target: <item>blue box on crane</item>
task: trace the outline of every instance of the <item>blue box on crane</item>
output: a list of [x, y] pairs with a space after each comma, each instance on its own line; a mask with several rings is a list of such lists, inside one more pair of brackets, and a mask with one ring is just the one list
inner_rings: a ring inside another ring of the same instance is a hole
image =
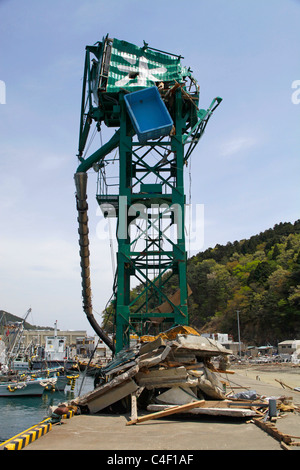
[[173, 121], [164, 102], [161, 97], [159, 92], [156, 86], [154, 86], [125, 95], [124, 97], [128, 112], [140, 143], [144, 143], [150, 140], [157, 139], [163, 136], [170, 134], [173, 126]]

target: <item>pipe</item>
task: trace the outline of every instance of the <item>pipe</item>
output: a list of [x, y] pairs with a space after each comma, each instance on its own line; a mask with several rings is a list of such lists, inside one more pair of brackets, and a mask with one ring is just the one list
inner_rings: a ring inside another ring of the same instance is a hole
[[92, 303], [90, 278], [89, 239], [88, 235], [89, 231], [88, 226], [88, 217], [87, 213], [88, 209], [87, 198], [87, 173], [77, 171], [74, 176], [76, 188], [76, 195], [79, 230], [78, 228], [79, 237], [81, 268], [82, 288], [83, 308], [89, 322], [96, 333], [113, 352], [115, 352], [115, 348], [114, 344], [97, 322], [92, 312]]
[[92, 312], [91, 288], [90, 275], [89, 244], [88, 231], [88, 217], [87, 213], [88, 209], [87, 198], [87, 176], [86, 172], [97, 162], [104, 159], [105, 156], [113, 150], [118, 147], [120, 140], [120, 130], [117, 130], [110, 140], [79, 165], [74, 176], [76, 188], [76, 195], [78, 215], [79, 231], [79, 238], [81, 266], [82, 288], [83, 308], [89, 322], [96, 333], [113, 352], [115, 352], [115, 347], [113, 343], [97, 322]]
[[89, 157], [85, 160], [83, 160], [77, 169], [76, 173], [85, 172], [89, 170], [93, 165], [94, 163], [99, 162], [99, 161], [104, 159], [104, 157], [112, 151], [119, 146], [120, 140], [120, 128], [119, 130], [115, 132], [115, 133], [108, 142], [104, 144], [101, 148], [96, 151]]

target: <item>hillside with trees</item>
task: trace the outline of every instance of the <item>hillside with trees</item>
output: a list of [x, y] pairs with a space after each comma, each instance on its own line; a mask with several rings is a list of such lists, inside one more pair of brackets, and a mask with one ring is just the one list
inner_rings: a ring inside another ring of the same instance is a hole
[[280, 223], [273, 228], [265, 231], [248, 239], [216, 246], [200, 253], [188, 260], [188, 282], [193, 292], [189, 299], [189, 313], [190, 323], [202, 331], [230, 333], [237, 341], [237, 310], [239, 312], [241, 339], [248, 344], [275, 344], [286, 339], [300, 338], [300, 219], [293, 224], [289, 223]]
[[[0, 310], [0, 335], [4, 335], [8, 325], [11, 323], [19, 323], [23, 321], [23, 318], [20, 317], [10, 313], [3, 310]], [[53, 329], [53, 327], [46, 327], [33, 325], [25, 321], [24, 324], [24, 329], [28, 330], [43, 329]]]
[[[212, 332], [227, 333], [233, 336], [234, 340], [238, 341], [237, 310], [239, 314], [241, 340], [248, 345], [275, 345], [282, 340], [300, 338], [300, 219], [293, 223], [279, 223], [272, 228], [244, 240], [229, 242], [225, 245], [216, 245], [188, 259], [187, 268], [187, 279], [192, 292], [188, 300], [189, 314], [189, 324], [201, 332]], [[104, 317], [104, 324], [107, 331], [112, 331], [113, 307], [111, 303], [106, 310]], [[165, 292], [170, 295], [174, 294], [178, 288], [176, 276], [165, 282]], [[135, 298], [142, 292], [142, 284], [131, 290], [131, 299]], [[157, 304], [157, 299], [152, 295], [153, 309]], [[138, 301], [142, 305], [145, 300], [142, 295]]]

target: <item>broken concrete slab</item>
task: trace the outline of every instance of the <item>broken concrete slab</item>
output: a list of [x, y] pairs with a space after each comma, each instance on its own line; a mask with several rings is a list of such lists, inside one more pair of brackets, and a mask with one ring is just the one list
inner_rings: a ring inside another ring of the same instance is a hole
[[166, 341], [160, 336], [157, 337], [157, 338], [152, 341], [140, 344], [139, 355], [142, 355], [166, 345]]
[[223, 390], [222, 384], [214, 373], [209, 370], [208, 368], [204, 367], [204, 374], [199, 378], [198, 387], [201, 391], [202, 392], [209, 397], [213, 399], [224, 399], [226, 398]]
[[132, 362], [127, 362], [107, 371], [103, 371], [103, 374], [106, 376], [114, 375], [121, 371], [123, 371], [131, 368], [136, 365], [136, 361], [130, 361]]
[[173, 387], [168, 390], [160, 394], [156, 398], [156, 402], [159, 404], [182, 405], [193, 402], [198, 400], [197, 396], [190, 387]]
[[[256, 412], [250, 409], [241, 408], [215, 407], [209, 407], [209, 401], [206, 401], [204, 405], [200, 407], [194, 408], [190, 410], [185, 410], [184, 414], [202, 415], [219, 416], [238, 417], [236, 418], [243, 417], [252, 417], [256, 415]], [[151, 404], [147, 406], [147, 410], [153, 412], [157, 412], [166, 410], [171, 409], [173, 405]]]
[[183, 349], [179, 350], [177, 350], [173, 348], [172, 352], [169, 356], [169, 359], [174, 361], [175, 362], [179, 362], [183, 364], [195, 364], [197, 363], [197, 359], [195, 353], [192, 351], [187, 351]]
[[138, 366], [136, 365], [129, 370], [117, 376], [110, 381], [94, 389], [93, 391], [86, 394], [71, 401], [71, 405], [77, 405], [83, 407], [87, 407], [90, 413], [96, 413], [124, 398], [138, 390], [138, 386], [132, 378], [138, 371]]
[[90, 413], [93, 414], [98, 412], [119, 401], [128, 396], [134, 392], [138, 391], [138, 387], [132, 379], [128, 379], [112, 388], [104, 393], [99, 395], [95, 395], [92, 399], [90, 398], [86, 403], [88, 407]]
[[[111, 362], [101, 369], [100, 374], [101, 385], [88, 394], [75, 400], [74, 403], [83, 408], [86, 407], [90, 412], [95, 413], [131, 395], [136, 403], [144, 409], [154, 401], [167, 404], [185, 405], [201, 398], [212, 399], [225, 399], [223, 384], [212, 370], [211, 358], [215, 356], [225, 357], [232, 352], [224, 348], [217, 342], [208, 338], [200, 336], [193, 328], [178, 326], [154, 338], [147, 337], [147, 341], [139, 344], [133, 348], [120, 351]], [[144, 391], [140, 394], [142, 387]]]
[[145, 367], [152, 367], [160, 363], [161, 362], [167, 357], [171, 350], [171, 346], [165, 346], [167, 347], [156, 349], [158, 350], [151, 351], [138, 357], [137, 362], [140, 368]]
[[182, 349], [192, 351], [204, 357], [213, 356], [217, 356], [221, 354], [229, 355], [232, 354], [232, 351], [224, 347], [218, 342], [214, 340], [202, 336], [192, 335], [178, 334], [175, 341], [177, 346], [178, 350]]
[[159, 387], [161, 388], [170, 387], [175, 384], [185, 384], [188, 379], [188, 374], [184, 366], [180, 367], [172, 368], [153, 369], [142, 372], [141, 371], [136, 374], [135, 379], [139, 386], [144, 386], [148, 389], [151, 389]]

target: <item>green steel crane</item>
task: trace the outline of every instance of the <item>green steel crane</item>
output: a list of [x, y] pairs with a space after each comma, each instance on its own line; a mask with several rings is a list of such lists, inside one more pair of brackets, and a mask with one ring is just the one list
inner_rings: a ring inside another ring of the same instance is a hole
[[[188, 325], [188, 311], [187, 302], [189, 291], [186, 275], [187, 256], [185, 242], [184, 218], [185, 214], [184, 169], [190, 156], [200, 139], [213, 112], [223, 99], [216, 97], [207, 109], [199, 109], [199, 87], [190, 70], [180, 64], [182, 57], [151, 48], [146, 43], [141, 47], [116, 39], [111, 39], [107, 35], [102, 41], [86, 48], [81, 108], [78, 157], [79, 163], [75, 176], [79, 231], [83, 308], [94, 330], [115, 353], [129, 346], [131, 333], [140, 336], [176, 325]], [[116, 217], [117, 264], [113, 288], [114, 297], [111, 303], [114, 307], [115, 341], [111, 340], [93, 317], [91, 296], [87, 204], [87, 172], [92, 167], [99, 172], [98, 189], [96, 198], [105, 218]], [[87, 158], [83, 157], [92, 124], [100, 131], [102, 122], [109, 128], [117, 128], [111, 139]], [[119, 170], [117, 185], [108, 185], [106, 175], [107, 168], [112, 160], [117, 161]], [[178, 290], [170, 295], [168, 287], [173, 278]], [[112, 152], [116, 152], [118, 157], [109, 158]]]

